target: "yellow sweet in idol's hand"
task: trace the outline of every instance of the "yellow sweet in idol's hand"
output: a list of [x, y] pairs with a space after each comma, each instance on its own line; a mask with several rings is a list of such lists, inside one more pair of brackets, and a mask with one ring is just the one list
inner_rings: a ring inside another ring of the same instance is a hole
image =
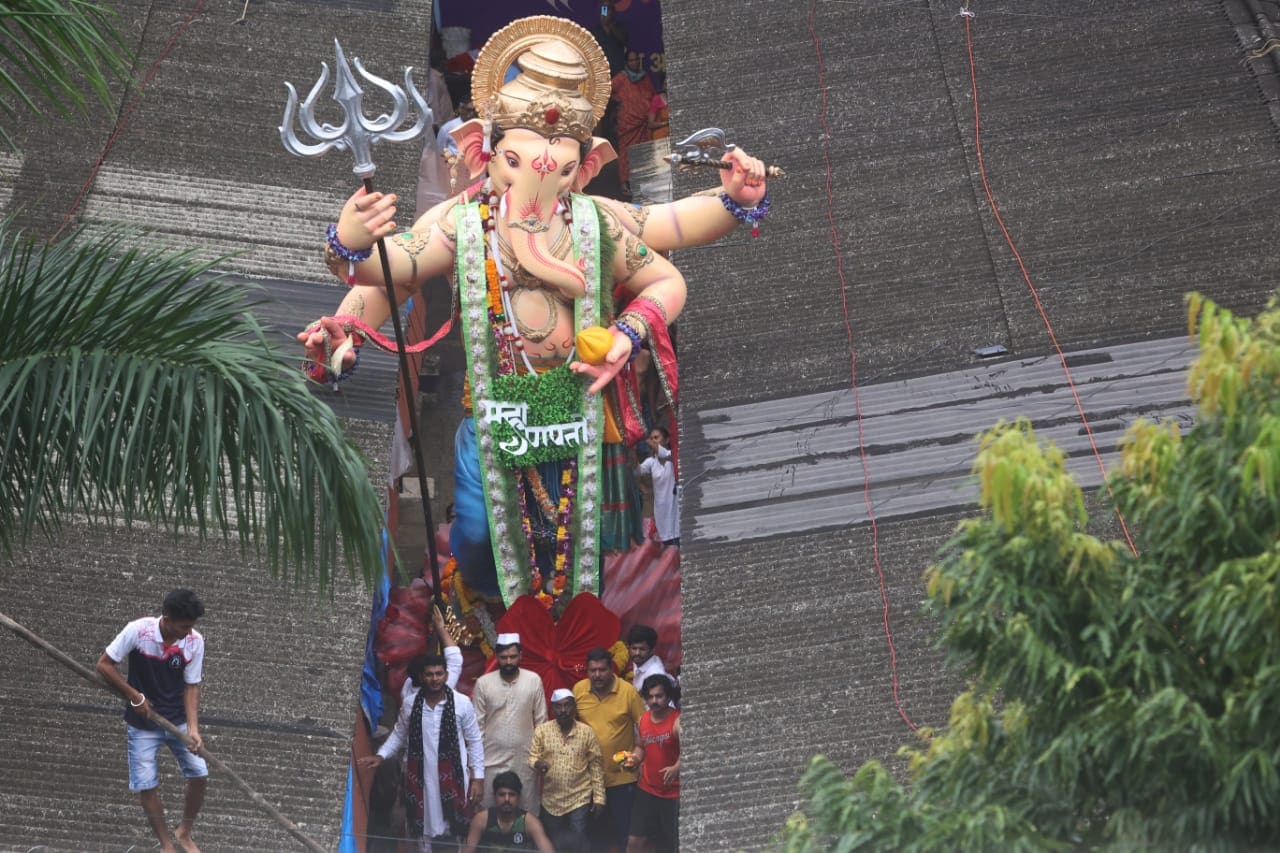
[[583, 362], [595, 366], [603, 365], [613, 344], [613, 333], [608, 329], [601, 326], [591, 326], [580, 331], [576, 338], [576, 345], [578, 356]]

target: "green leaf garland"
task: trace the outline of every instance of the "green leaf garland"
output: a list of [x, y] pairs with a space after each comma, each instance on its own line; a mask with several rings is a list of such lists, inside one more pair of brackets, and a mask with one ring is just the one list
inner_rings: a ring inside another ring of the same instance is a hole
[[[541, 374], [518, 374], [493, 377], [491, 398], [497, 401], [528, 404], [528, 426], [544, 426], [567, 423], [581, 418], [583, 411], [584, 378], [570, 371], [566, 364]], [[501, 449], [500, 445], [514, 436], [514, 427], [504, 422], [496, 422], [491, 427], [499, 460], [504, 467], [517, 468], [576, 457], [578, 445], [546, 445], [530, 449], [519, 457]]]

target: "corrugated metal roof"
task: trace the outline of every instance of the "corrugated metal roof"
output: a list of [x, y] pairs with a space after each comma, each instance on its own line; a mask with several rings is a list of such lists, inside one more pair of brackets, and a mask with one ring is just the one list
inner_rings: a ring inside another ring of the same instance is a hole
[[[683, 507], [691, 535], [704, 542], [735, 541], [829, 529], [868, 521], [860, 446], [865, 447], [872, 511], [880, 520], [966, 506], [977, 500], [969, 472], [976, 449], [973, 437], [1002, 418], [1027, 417], [1043, 439], [1051, 440], [1068, 454], [1068, 468], [1085, 488], [1100, 486], [1101, 475], [1057, 355], [974, 366], [970, 369], [866, 386], [860, 390], [862, 417], [860, 436], [852, 390], [802, 395], [695, 412], [702, 438], [695, 462], [685, 453], [686, 473]], [[1194, 413], [1185, 393], [1185, 369], [1195, 350], [1187, 338], [1173, 338], [1085, 351], [1067, 355], [1074, 381], [1104, 461], [1110, 461], [1125, 430], [1140, 417], [1190, 422]]]

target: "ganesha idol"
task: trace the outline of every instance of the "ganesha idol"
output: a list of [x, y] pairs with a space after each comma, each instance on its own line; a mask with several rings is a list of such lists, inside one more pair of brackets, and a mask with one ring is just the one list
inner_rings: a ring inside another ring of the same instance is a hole
[[[325, 254], [333, 271], [352, 285], [333, 317], [323, 317], [298, 336], [307, 351], [310, 377], [327, 382], [353, 371], [360, 347], [391, 314], [376, 244], [383, 237], [397, 301], [408, 299], [432, 276], [450, 275], [467, 368], [463, 419], [455, 437], [455, 519], [449, 540], [461, 577], [473, 591], [510, 603], [530, 593], [557, 614], [577, 592], [598, 592], [602, 554], [628, 545], [619, 519], [630, 483], [623, 443], [643, 437], [635, 359], [643, 348], [674, 411], [677, 381], [669, 330], [687, 301], [685, 279], [664, 256], [671, 250], [708, 243], [767, 212], [764, 164], [736, 149], [727, 153], [720, 187], [666, 204], [636, 206], [579, 192], [616, 155], [609, 142], [591, 135], [609, 101], [610, 81], [606, 59], [590, 33], [565, 19], [539, 16], [517, 21], [491, 36], [475, 62], [472, 93], [480, 115], [453, 132], [474, 184], [423, 214], [408, 231], [396, 227], [396, 195], [358, 191], [349, 198], [330, 232]], [[519, 74], [504, 83], [513, 64]]]

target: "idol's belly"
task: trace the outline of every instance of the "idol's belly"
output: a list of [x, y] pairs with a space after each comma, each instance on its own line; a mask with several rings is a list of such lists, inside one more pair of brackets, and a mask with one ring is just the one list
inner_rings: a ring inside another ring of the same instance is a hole
[[551, 358], [564, 358], [569, 355], [574, 343], [574, 312], [572, 303], [557, 292], [548, 288], [517, 286], [510, 293], [511, 309], [516, 321], [516, 327], [524, 342], [526, 353], [532, 357]]

